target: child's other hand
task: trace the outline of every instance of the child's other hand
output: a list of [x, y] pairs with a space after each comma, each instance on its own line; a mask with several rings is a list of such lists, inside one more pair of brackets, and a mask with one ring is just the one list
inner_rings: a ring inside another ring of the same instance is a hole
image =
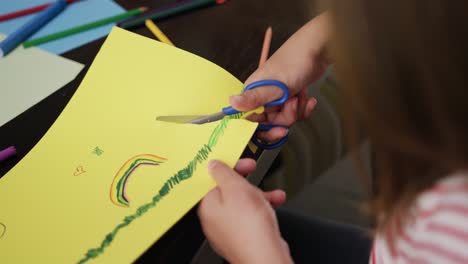
[[[287, 245], [280, 234], [275, 214], [270, 204], [279, 205], [285, 201], [285, 193], [279, 190], [265, 193], [249, 183], [241, 176], [222, 162], [216, 161], [209, 161], [209, 171], [217, 183], [218, 187], [209, 192], [201, 202], [198, 208], [198, 214], [205, 234], [215, 251], [231, 263], [292, 263]], [[236, 167], [236, 170], [243, 174], [251, 171], [256, 166], [252, 160], [241, 160]]]

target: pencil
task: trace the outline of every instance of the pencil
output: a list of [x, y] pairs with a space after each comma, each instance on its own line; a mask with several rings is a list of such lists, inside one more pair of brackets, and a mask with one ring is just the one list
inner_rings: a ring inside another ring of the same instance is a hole
[[[265, 35], [262, 47], [261, 54], [259, 62], [259, 67], [263, 65], [266, 61], [269, 55], [270, 46], [272, 37], [272, 28], [270, 27], [268, 27], [265, 33]], [[249, 141], [248, 146], [252, 153], [254, 154], [257, 152], [258, 148], [252, 141]]]
[[137, 26], [144, 24], [147, 19], [153, 20], [154, 21], [176, 15], [199, 8], [210, 5], [217, 4], [221, 4], [225, 2], [225, 0], [185, 0], [183, 1], [177, 2], [159, 9], [152, 10], [145, 13], [139, 16], [129, 19], [118, 24], [119, 27], [124, 28], [129, 28]]
[[146, 19], [145, 24], [150, 31], [154, 34], [156, 38], [160, 40], [162, 42], [170, 45], [175, 46], [171, 41], [156, 25], [152, 20], [147, 20]]
[[[44, 4], [36, 6], [22, 10], [16, 11], [2, 15], [0, 15], [0, 22], [8, 20], [27, 15], [35, 13], [41, 11], [45, 9], [49, 6], [51, 5], [51, 3], [48, 3]], [[68, 4], [79, 1], [81, 0], [67, 0], [66, 1]]]
[[4, 41], [0, 42], [0, 58], [7, 54], [23, 41], [38, 30], [47, 23], [64, 9], [67, 3], [63, 0], [56, 0], [56, 1], [32, 19], [25, 24], [20, 28], [8, 36]]
[[259, 66], [261, 66], [265, 63], [267, 59], [269, 54], [271, 41], [272, 37], [272, 28], [270, 27], [266, 30], [263, 44], [260, 58], [259, 62]]
[[139, 15], [147, 9], [145, 8], [138, 8], [117, 15], [102, 19], [62, 31], [48, 35], [28, 41], [24, 42], [23, 45], [26, 49], [33, 46], [37, 46], [41, 44], [62, 38], [98, 27], [112, 23], [134, 16]]

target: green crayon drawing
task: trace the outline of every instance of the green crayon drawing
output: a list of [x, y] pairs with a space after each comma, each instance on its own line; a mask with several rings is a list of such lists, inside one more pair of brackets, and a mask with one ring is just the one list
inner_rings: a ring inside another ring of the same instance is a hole
[[92, 153], [96, 155], [97, 156], [101, 156], [104, 152], [101, 148], [97, 147], [94, 148]]
[[187, 166], [180, 170], [168, 179], [166, 181], [157, 193], [153, 196], [152, 200], [141, 206], [133, 213], [125, 217], [120, 224], [114, 227], [112, 231], [106, 235], [99, 246], [88, 250], [83, 257], [78, 263], [85, 263], [90, 260], [96, 258], [103, 253], [106, 248], [109, 247], [115, 238], [119, 231], [131, 224], [135, 220], [141, 217], [149, 210], [155, 207], [159, 201], [169, 194], [172, 189], [185, 180], [189, 179], [193, 174], [199, 164], [207, 160], [209, 155], [218, 142], [219, 139], [223, 134], [230, 120], [241, 117], [237, 115], [225, 118], [215, 127], [206, 145], [205, 143], [197, 153], [193, 160], [190, 161]]

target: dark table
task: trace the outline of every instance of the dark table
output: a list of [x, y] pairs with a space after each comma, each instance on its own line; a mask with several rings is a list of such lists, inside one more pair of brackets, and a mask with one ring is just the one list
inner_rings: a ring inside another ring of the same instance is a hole
[[[176, 46], [205, 58], [221, 66], [241, 80], [245, 80], [257, 67], [265, 30], [269, 25], [273, 27], [273, 38], [271, 46], [272, 53], [297, 29], [316, 14], [315, 1], [301, 0], [292, 1], [278, 0], [232, 0], [222, 5], [205, 8], [156, 22]], [[86, 65], [85, 69], [80, 73], [76, 79], [0, 128], [0, 150], [13, 144], [18, 149], [18, 156], [2, 163], [0, 167], [0, 177], [5, 174], [28, 153], [46, 132], [56, 119], [75, 92], [82, 80], [105, 39], [101, 39], [63, 54], [63, 56]], [[195, 211], [194, 208], [143, 255], [136, 261], [143, 263], [188, 263], [194, 256], [204, 239]], [[120, 5], [127, 9], [145, 6], [151, 8], [157, 8], [175, 2], [175, 0], [116, 0]], [[130, 30], [139, 34], [154, 38], [147, 28], [142, 26]]]

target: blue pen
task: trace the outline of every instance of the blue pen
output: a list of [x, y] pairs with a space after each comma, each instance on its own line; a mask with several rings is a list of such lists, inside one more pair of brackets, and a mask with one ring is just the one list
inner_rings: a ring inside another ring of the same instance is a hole
[[44, 25], [57, 15], [65, 8], [66, 4], [66, 0], [57, 0], [53, 3], [46, 9], [37, 15], [32, 19], [25, 24], [20, 28], [8, 36], [4, 41], [0, 42], [0, 58], [4, 57], [7, 54], [29, 37], [37, 31]]

